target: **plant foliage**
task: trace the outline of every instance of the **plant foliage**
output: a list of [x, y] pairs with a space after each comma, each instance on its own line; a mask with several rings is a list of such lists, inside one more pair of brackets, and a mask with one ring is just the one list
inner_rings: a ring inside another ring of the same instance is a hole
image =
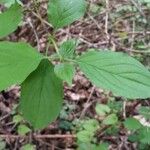
[[23, 15], [22, 14], [22, 7], [18, 4], [14, 4], [4, 12], [0, 14], [0, 38], [2, 38], [8, 35], [17, 29], [18, 26], [21, 21]]
[[[80, 56], [75, 55], [76, 46], [76, 41], [73, 39], [68, 40], [58, 47], [55, 38], [50, 38], [57, 52], [57, 54], [50, 56], [40, 54], [33, 48], [27, 44], [22, 42], [10, 42], [4, 41], [0, 42], [0, 91], [4, 90], [8, 87], [14, 84], [21, 84], [21, 96], [19, 109], [25, 119], [27, 119], [35, 129], [43, 128], [56, 119], [61, 109], [63, 97], [63, 92], [62, 80], [67, 82], [70, 86], [72, 84], [72, 80], [75, 73], [75, 67], [78, 66], [83, 72], [92, 82], [92, 83], [101, 88], [112, 91], [114, 95], [121, 96], [132, 99], [137, 98], [146, 98], [150, 97], [150, 72], [139, 62], [135, 59], [127, 55], [122, 53], [98, 50], [88, 51]], [[48, 22], [53, 25], [54, 31], [51, 37], [55, 35], [56, 30], [69, 25], [84, 16], [86, 9], [86, 4], [85, 0], [55, 0], [49, 1], [48, 10]], [[23, 8], [16, 1], [12, 1], [11, 6], [5, 11], [0, 14], [0, 38], [3, 38], [15, 31], [22, 20], [23, 12]], [[103, 120], [102, 124], [109, 125], [114, 125], [119, 121], [115, 113], [110, 113], [110, 108], [104, 105], [98, 105], [96, 108], [98, 115], [109, 115]], [[78, 133], [79, 138], [86, 142], [92, 137], [93, 138], [97, 123], [90, 122], [83, 126], [84, 130]], [[58, 61], [57, 65], [52, 65], [53, 61]], [[127, 121], [126, 124], [128, 123], [128, 128], [133, 128]], [[6, 3], [9, 1], [1, 1], [0, 3]], [[142, 131], [144, 135], [146, 131]], [[144, 138], [143, 141], [147, 142]], [[130, 121], [134, 122], [136, 121], [131, 120]]]

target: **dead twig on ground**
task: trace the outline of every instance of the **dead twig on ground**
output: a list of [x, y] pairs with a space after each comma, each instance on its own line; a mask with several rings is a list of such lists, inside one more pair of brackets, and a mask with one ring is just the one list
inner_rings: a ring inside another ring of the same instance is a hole
[[[63, 138], [61, 139], [66, 138], [76, 138], [76, 135], [67, 134], [61, 135], [63, 134], [56, 134], [54, 135], [50, 134], [42, 135], [38, 135], [34, 134], [33, 137], [36, 139], [59, 139]], [[8, 139], [6, 138], [11, 139], [15, 139], [21, 138], [25, 139], [30, 137], [28, 136], [15, 135], [9, 134], [0, 134], [0, 138]]]
[[93, 103], [90, 103], [91, 98], [95, 90], [95, 86], [93, 86], [93, 87], [87, 101], [85, 105], [85, 107], [81, 113], [80, 118], [81, 120], [85, 115], [87, 110], [91, 105]]

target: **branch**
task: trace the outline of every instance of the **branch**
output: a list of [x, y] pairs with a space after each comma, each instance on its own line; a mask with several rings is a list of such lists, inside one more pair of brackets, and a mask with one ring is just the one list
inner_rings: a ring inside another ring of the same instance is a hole
[[[33, 137], [37, 139], [46, 139], [44, 138], [49, 139], [54, 139], [69, 138], [76, 138], [76, 135], [66, 134], [63, 135], [59, 134], [52, 135], [52, 134], [39, 135], [33, 134]], [[29, 137], [29, 136], [14, 135], [10, 134], [0, 134], [0, 138], [7, 139], [7, 138], [12, 139], [16, 139], [21, 138], [25, 139]]]

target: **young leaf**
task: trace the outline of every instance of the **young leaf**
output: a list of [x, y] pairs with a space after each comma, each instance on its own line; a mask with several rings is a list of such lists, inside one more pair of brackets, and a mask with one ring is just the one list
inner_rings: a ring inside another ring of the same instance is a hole
[[95, 109], [97, 114], [101, 116], [103, 116], [107, 114], [108, 113], [110, 113], [111, 109], [109, 108], [110, 107], [104, 104], [97, 104]]
[[110, 90], [115, 94], [119, 96], [123, 96], [129, 98], [146, 98], [150, 97], [150, 72], [139, 62], [133, 58], [126, 55], [126, 54], [114, 52], [102, 52], [90, 51], [80, 56], [77, 60], [78, 63], [80, 68], [91, 81], [96, 85], [100, 87], [105, 89]]
[[23, 121], [23, 117], [20, 115], [15, 115], [13, 118], [13, 123], [17, 124]]
[[117, 123], [118, 122], [118, 118], [116, 114], [112, 114], [108, 115], [103, 121], [103, 124], [108, 125], [113, 125]]
[[26, 126], [26, 125], [19, 125], [18, 128], [17, 133], [18, 131], [18, 134], [23, 136], [32, 131], [31, 130], [31, 129]]
[[3, 13], [0, 14], [0, 38], [2, 38], [8, 35], [17, 29], [18, 25], [21, 21], [22, 17], [22, 9], [20, 5], [16, 3], [17, 4], [12, 5], [8, 10]]
[[63, 59], [64, 58], [73, 58], [75, 54], [76, 42], [74, 39], [70, 39], [72, 40], [69, 40], [63, 43], [60, 47], [60, 48], [59, 52]]
[[85, 0], [52, 0], [54, 1], [50, 1], [48, 7], [48, 17], [49, 21], [54, 27], [55, 28], [57, 29], [68, 25], [72, 23], [77, 20], [83, 16], [86, 10], [86, 4]]
[[129, 130], [136, 130], [140, 128], [141, 128], [142, 125], [140, 123], [137, 119], [133, 118], [127, 118], [124, 122], [124, 126]]
[[54, 68], [52, 64], [47, 60], [42, 60], [40, 64], [36, 70], [30, 74], [28, 78], [23, 82], [22, 86], [21, 93], [20, 110], [25, 118], [26, 119], [32, 124], [35, 129], [42, 128], [46, 126], [50, 123], [55, 120], [59, 113], [62, 105], [63, 94], [62, 93], [62, 84], [61, 80], [59, 80], [54, 73]]
[[90, 142], [92, 139], [94, 135], [94, 132], [91, 132], [87, 130], [83, 130], [77, 133], [77, 139], [81, 142]]
[[75, 69], [73, 65], [72, 64], [62, 63], [64, 64], [59, 64], [55, 66], [54, 71], [57, 76], [61, 79], [65, 81], [71, 86], [72, 84], [72, 80], [74, 76], [75, 72]]
[[95, 119], [88, 119], [90, 120], [85, 120], [83, 126], [84, 129], [92, 133], [96, 131], [100, 126], [99, 127], [99, 122]]
[[20, 42], [21, 43], [4, 42], [0, 42], [0, 91], [1, 91], [14, 84], [18, 84], [22, 83], [31, 72], [36, 69], [40, 62], [43, 57], [41, 56], [43, 55], [38, 54], [35, 49], [28, 45], [24, 43]]

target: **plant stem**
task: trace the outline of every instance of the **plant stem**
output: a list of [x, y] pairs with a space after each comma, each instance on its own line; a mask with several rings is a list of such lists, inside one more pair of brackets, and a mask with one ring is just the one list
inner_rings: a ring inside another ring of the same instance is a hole
[[49, 45], [47, 45], [46, 48], [45, 56], [48, 57], [48, 53]]
[[[60, 53], [59, 54], [59, 49], [54, 38], [50, 33], [49, 36], [49, 43], [50, 41], [53, 45], [55, 49], [57, 54], [58, 54], [60, 61], [62, 60], [62, 57]], [[46, 52], [47, 54], [47, 51]], [[47, 55], [46, 54], [46, 56], [47, 56]]]
[[[45, 58], [50, 60], [51, 61], [57, 61], [58, 60], [59, 62], [60, 58], [58, 55], [58, 57], [56, 56], [45, 56]], [[77, 61], [75, 60], [65, 58], [62, 60], [69, 62], [77, 64]]]

